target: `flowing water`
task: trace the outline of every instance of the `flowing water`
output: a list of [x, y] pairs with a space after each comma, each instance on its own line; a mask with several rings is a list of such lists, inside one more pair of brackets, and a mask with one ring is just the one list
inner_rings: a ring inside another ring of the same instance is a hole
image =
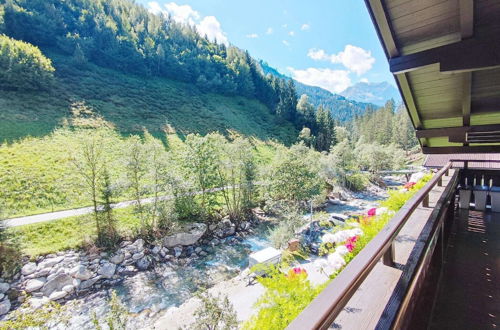
[[[180, 265], [168, 263], [157, 265], [153, 271], [141, 272], [126, 278], [112, 289], [116, 291], [121, 301], [130, 312], [134, 315], [132, 327], [143, 328], [152, 322], [159, 311], [180, 305], [192, 297], [198, 290], [210, 287], [218, 283], [236, 276], [248, 265], [248, 255], [271, 245], [268, 236], [271, 225], [263, 223], [253, 228], [253, 234], [235, 241], [232, 237], [227, 238], [220, 244], [214, 247], [205, 247], [209, 255], [195, 258], [185, 265]], [[70, 323], [62, 328], [81, 329], [94, 329], [90, 322], [91, 315], [95, 312], [98, 319], [103, 320], [108, 309], [107, 301], [110, 290], [104, 290], [72, 302]], [[381, 197], [373, 194], [360, 194], [350, 201], [327, 205], [326, 212], [347, 214], [364, 212], [368, 208], [376, 206], [377, 202]]]

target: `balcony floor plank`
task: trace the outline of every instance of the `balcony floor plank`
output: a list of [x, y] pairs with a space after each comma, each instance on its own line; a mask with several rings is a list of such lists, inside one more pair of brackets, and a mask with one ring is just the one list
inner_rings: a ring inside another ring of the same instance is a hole
[[[336, 319], [331, 329], [374, 329], [378, 322], [386, 305], [389, 300], [396, 285], [402, 273], [398, 268], [388, 267], [379, 262], [365, 280]], [[447, 184], [455, 171], [450, 170], [449, 176], [443, 176], [443, 187], [435, 186], [429, 196], [429, 207], [425, 208], [421, 205], [416, 209], [400, 232], [395, 241], [395, 260], [396, 264], [404, 265], [407, 261], [418, 237], [430, 216], [434, 206], [443, 193]]]

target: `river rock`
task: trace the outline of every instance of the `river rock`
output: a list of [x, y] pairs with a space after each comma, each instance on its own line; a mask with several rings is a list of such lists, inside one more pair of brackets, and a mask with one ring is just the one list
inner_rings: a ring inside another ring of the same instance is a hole
[[29, 301], [30, 306], [35, 310], [36, 310], [47, 304], [50, 300], [47, 297], [37, 298], [32, 297]]
[[70, 272], [71, 276], [72, 276], [77, 279], [82, 280], [86, 280], [90, 279], [93, 275], [93, 274], [88, 268], [81, 264], [80, 264], [71, 269]]
[[101, 278], [112, 278], [114, 274], [116, 269], [116, 265], [112, 263], [106, 262], [99, 267], [98, 274], [99, 274], [103, 277]]
[[48, 258], [44, 260], [39, 263], [37, 269], [39, 270], [52, 267], [57, 264], [61, 262], [64, 258], [63, 256], [59, 256], [59, 257]]
[[21, 272], [22, 275], [27, 276], [32, 274], [37, 270], [37, 266], [36, 263], [31, 262], [29, 263], [28, 263], [22, 267]]
[[0, 283], [0, 293], [4, 293], [6, 292], [10, 289], [10, 285], [7, 283]]
[[181, 256], [182, 252], [182, 247], [178, 246], [174, 247], [174, 256], [177, 258]]
[[73, 285], [68, 285], [64, 287], [63, 286], [62, 291], [68, 292], [66, 293], [70, 293], [75, 289]]
[[198, 254], [204, 250], [200, 247], [196, 247], [195, 252]]
[[64, 291], [56, 291], [49, 295], [49, 300], [53, 301], [61, 299], [67, 296], [68, 292]]
[[140, 259], [136, 262], [137, 267], [141, 270], [147, 270], [149, 267], [151, 263], [148, 257], [144, 257]]
[[10, 299], [6, 299], [0, 302], [0, 315], [3, 315], [8, 313], [11, 307], [11, 304], [9, 300]]
[[44, 295], [50, 297], [53, 292], [60, 291], [67, 285], [71, 285], [73, 281], [72, 277], [66, 274], [62, 273], [63, 274], [58, 274], [53, 278], [47, 281], [43, 287], [42, 291]]
[[179, 245], [183, 246], [187, 246], [195, 244], [205, 233], [207, 229], [206, 224], [200, 223], [193, 223], [181, 228], [182, 232], [172, 235], [165, 237], [163, 243], [165, 247], [170, 248]]
[[151, 251], [152, 253], [156, 255], [159, 254], [160, 250], [161, 252], [161, 246], [154, 246], [154, 247]]
[[142, 252], [138, 253], [135, 253], [132, 257], [133, 260], [138, 260], [144, 257], [144, 253]]
[[89, 288], [93, 286], [97, 281], [101, 279], [101, 276], [97, 276], [93, 278], [85, 281], [81, 282], [79, 289], [82, 290], [88, 289]]
[[31, 292], [36, 291], [42, 288], [46, 282], [46, 279], [44, 278], [37, 278], [35, 279], [27, 280], [25, 290], [30, 293]]
[[123, 253], [120, 253], [116, 254], [110, 258], [110, 262], [114, 264], [119, 264], [123, 262], [125, 258], [125, 255]]

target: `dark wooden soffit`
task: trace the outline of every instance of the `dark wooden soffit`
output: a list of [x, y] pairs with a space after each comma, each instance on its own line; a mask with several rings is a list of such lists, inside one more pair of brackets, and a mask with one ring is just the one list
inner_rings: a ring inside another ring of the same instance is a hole
[[431, 64], [440, 63], [440, 72], [447, 73], [473, 71], [500, 67], [500, 37], [492, 39], [469, 39], [416, 53], [403, 56], [394, 57], [389, 59], [390, 71], [395, 74], [399, 74], [412, 71]]
[[489, 146], [466, 146], [444, 147], [422, 147], [423, 154], [442, 154], [465, 153], [500, 153], [500, 145], [493, 145]]

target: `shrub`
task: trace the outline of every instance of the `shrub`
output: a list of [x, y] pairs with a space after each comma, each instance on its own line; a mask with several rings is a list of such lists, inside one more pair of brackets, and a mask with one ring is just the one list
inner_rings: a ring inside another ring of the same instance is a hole
[[351, 190], [356, 191], [361, 191], [365, 189], [369, 183], [369, 180], [366, 175], [365, 175], [361, 173], [355, 173], [346, 176], [346, 187]]
[[128, 311], [123, 305], [120, 301], [114, 289], [111, 293], [111, 297], [109, 301], [109, 310], [105, 318], [106, 327], [101, 326], [101, 323], [94, 312], [92, 318], [92, 322], [97, 330], [101, 330], [107, 328], [113, 330], [125, 330], [129, 315]]
[[[256, 303], [255, 307], [259, 308], [259, 312], [242, 325], [244, 329], [285, 329], [292, 320], [299, 315], [302, 310], [309, 304], [325, 286], [314, 287], [307, 278], [307, 273], [301, 269], [291, 269], [287, 274], [283, 273], [279, 267], [272, 266], [267, 272], [268, 276], [258, 278], [258, 280], [267, 290]], [[287, 267], [283, 264], [281, 267]]]
[[39, 89], [46, 88], [52, 84], [54, 68], [52, 65], [51, 60], [44, 56], [38, 47], [28, 43], [10, 38], [4, 35], [0, 35], [0, 88], [7, 89]]
[[214, 330], [218, 329], [229, 330], [238, 328], [237, 316], [235, 311], [227, 296], [213, 296], [207, 292], [205, 292], [197, 295], [201, 302], [201, 306], [194, 312], [195, 322], [192, 328], [199, 330]]

